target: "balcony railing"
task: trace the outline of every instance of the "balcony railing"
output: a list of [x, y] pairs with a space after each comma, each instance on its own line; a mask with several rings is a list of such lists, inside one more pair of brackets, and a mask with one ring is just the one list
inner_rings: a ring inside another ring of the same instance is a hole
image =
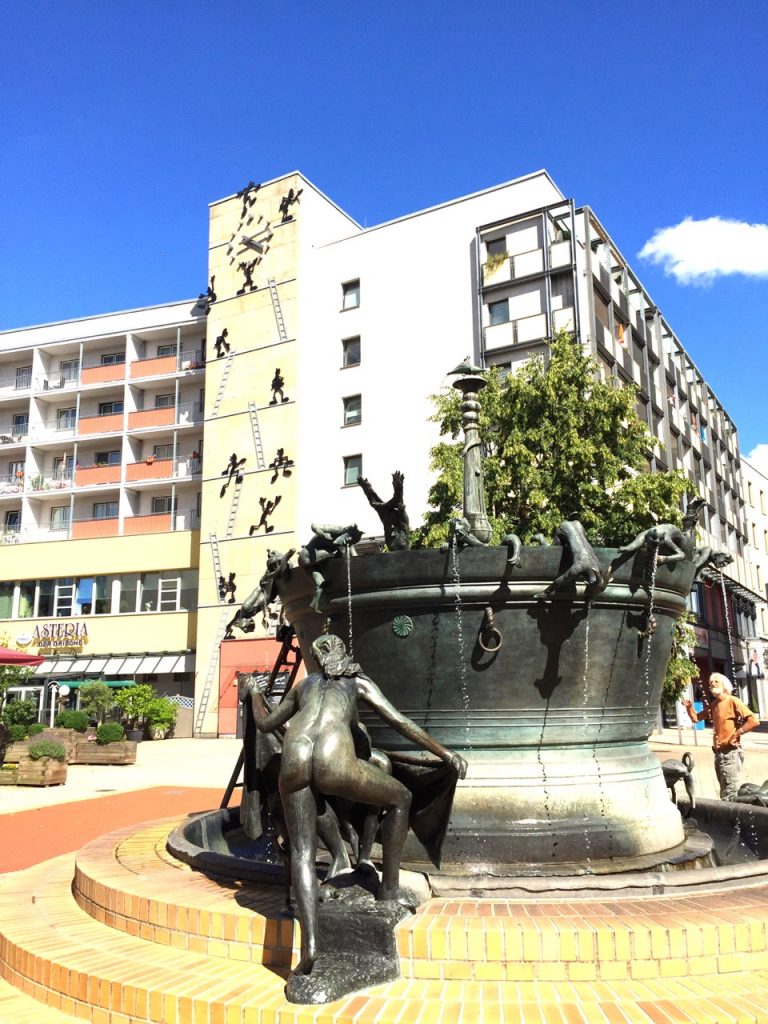
[[541, 313], [485, 328], [485, 348], [490, 351], [541, 340], [547, 337], [547, 314]]
[[128, 414], [128, 430], [136, 430], [154, 427], [171, 426], [183, 426], [202, 422], [203, 416], [203, 409], [201, 403], [197, 402], [180, 403], [177, 410], [173, 406], [136, 411]]
[[78, 422], [78, 433], [81, 435], [87, 435], [109, 433], [113, 433], [122, 431], [124, 420], [124, 413], [122, 412], [103, 415], [89, 416], [81, 416]]
[[0, 425], [0, 445], [21, 444], [25, 444], [29, 431], [28, 422], [22, 424], [14, 423]]
[[0, 477], [0, 497], [22, 493], [24, 489], [24, 473], [22, 472], [19, 474], [10, 474]]
[[72, 487], [72, 469], [63, 472], [59, 471], [51, 474], [38, 473], [26, 478], [25, 489], [28, 493], [33, 492], [39, 493], [47, 491], [68, 489]]
[[120, 482], [121, 470], [120, 464], [79, 466], [75, 469], [75, 484], [78, 486], [88, 486], [104, 484], [116, 484]]
[[131, 379], [137, 379], [145, 377], [174, 373], [177, 368], [177, 356], [174, 355], [142, 359], [131, 363], [129, 375]]
[[177, 459], [174, 464], [174, 459], [161, 459], [150, 456], [146, 460], [127, 464], [126, 481], [131, 482], [158, 479], [182, 478], [201, 474], [201, 464], [200, 459], [186, 458]]
[[172, 513], [152, 513], [125, 517], [121, 522], [119, 517], [77, 517], [70, 523], [66, 522], [53, 526], [18, 526], [0, 527], [0, 539], [6, 543], [27, 543], [81, 539], [102, 538], [186, 531], [200, 528], [200, 514], [193, 508]]
[[84, 366], [81, 371], [80, 380], [83, 385], [119, 381], [124, 380], [126, 371], [126, 363], [115, 363], [104, 365], [99, 364], [91, 366]]

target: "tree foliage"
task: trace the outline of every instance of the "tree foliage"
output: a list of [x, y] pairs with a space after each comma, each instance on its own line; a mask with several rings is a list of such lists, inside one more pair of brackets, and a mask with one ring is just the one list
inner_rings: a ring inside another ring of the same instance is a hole
[[694, 620], [690, 613], [686, 613], [674, 623], [672, 648], [662, 689], [661, 704], [665, 707], [672, 705], [680, 698], [691, 681], [699, 677], [699, 669], [692, 656], [696, 643], [696, 637], [692, 624]]
[[105, 683], [99, 680], [95, 680], [83, 684], [80, 689], [80, 707], [87, 715], [103, 721], [105, 713], [115, 705], [115, 698], [113, 690]]
[[[480, 433], [484, 448], [483, 470], [487, 512], [493, 529], [493, 543], [512, 530], [528, 543], [539, 532], [549, 537], [570, 513], [577, 512], [593, 544], [618, 545], [657, 522], [682, 523], [681, 499], [691, 485], [681, 471], [648, 473], [647, 452], [660, 444], [636, 412], [637, 388], [599, 379], [596, 363], [566, 331], [553, 338], [547, 359], [533, 358], [517, 372], [503, 379], [494, 368], [484, 375], [487, 383], [481, 394]], [[446, 540], [449, 521], [462, 500], [461, 396], [452, 389], [434, 397], [441, 435], [451, 437], [432, 448], [432, 468], [438, 475], [429, 493], [430, 510], [415, 539], [418, 546], [432, 546]]]

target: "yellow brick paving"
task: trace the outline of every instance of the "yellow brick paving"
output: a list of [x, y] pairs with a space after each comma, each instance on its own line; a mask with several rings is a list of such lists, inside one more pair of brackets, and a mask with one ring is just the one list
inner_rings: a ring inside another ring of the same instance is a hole
[[11, 1024], [55, 1024], [82, 1018], [97, 1024], [313, 1024], [707, 1024], [768, 1024], [768, 885], [686, 895], [576, 900], [432, 900], [397, 930], [403, 978], [323, 1007], [295, 1007], [283, 997], [284, 978], [296, 953], [297, 928], [280, 914], [283, 896], [279, 887], [250, 893], [238, 885], [214, 882], [175, 861], [163, 848], [171, 823], [166, 821], [119, 831], [89, 844], [73, 858], [69, 855], [0, 879], [0, 1022]]

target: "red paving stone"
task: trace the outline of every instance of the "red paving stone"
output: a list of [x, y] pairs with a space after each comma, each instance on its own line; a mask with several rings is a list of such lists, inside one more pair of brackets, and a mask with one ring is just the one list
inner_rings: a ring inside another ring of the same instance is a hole
[[40, 808], [0, 815], [0, 873], [20, 870], [65, 853], [76, 851], [89, 841], [116, 829], [152, 820], [208, 810], [219, 807], [223, 794], [221, 788], [211, 789], [168, 787], [155, 787]]

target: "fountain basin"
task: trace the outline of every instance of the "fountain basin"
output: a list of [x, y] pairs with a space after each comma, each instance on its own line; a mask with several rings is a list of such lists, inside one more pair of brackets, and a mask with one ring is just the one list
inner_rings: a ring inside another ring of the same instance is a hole
[[[620, 567], [607, 587], [588, 604], [582, 584], [542, 602], [537, 596], [566, 568], [568, 554], [561, 547], [524, 547], [521, 569], [509, 565], [506, 548], [467, 547], [454, 558], [451, 552], [405, 551], [350, 559], [350, 589], [343, 560], [326, 563], [323, 615], [309, 609], [313, 585], [304, 570], [293, 568], [279, 586], [285, 614], [295, 628], [309, 672], [315, 669], [310, 645], [327, 627], [347, 641], [351, 630], [354, 657], [398, 708], [469, 762], [467, 778], [458, 785], [439, 870], [448, 875], [541, 873], [601, 873], [673, 854], [684, 843], [681, 819], [669, 800], [659, 765], [647, 742], [656, 718], [675, 620], [683, 613], [695, 570], [689, 561], [657, 569], [653, 599], [656, 629], [650, 640], [638, 635], [647, 625], [649, 598], [645, 552]], [[376, 747], [414, 753], [408, 742], [363, 708], [360, 713]], [[409, 836], [403, 866], [431, 872], [435, 869], [414, 836]], [[502, 642], [496, 651], [485, 651], [479, 641], [489, 607]], [[614, 549], [596, 549], [605, 574], [618, 554]]]

